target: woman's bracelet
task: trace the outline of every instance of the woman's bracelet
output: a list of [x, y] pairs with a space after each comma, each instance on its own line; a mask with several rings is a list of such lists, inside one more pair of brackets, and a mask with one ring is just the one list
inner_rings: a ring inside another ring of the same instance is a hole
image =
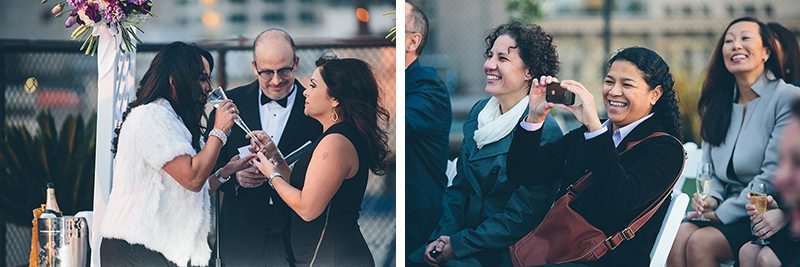
[[268, 178], [268, 184], [271, 185], [269, 186], [274, 188], [273, 183], [273, 181], [275, 177], [279, 177], [283, 178], [283, 177], [280, 173], [276, 172], [273, 172]]
[[219, 138], [222, 143], [222, 146], [224, 146], [227, 140], [227, 136], [225, 132], [219, 129], [215, 128], [210, 131], [209, 136], [214, 136], [218, 138]]

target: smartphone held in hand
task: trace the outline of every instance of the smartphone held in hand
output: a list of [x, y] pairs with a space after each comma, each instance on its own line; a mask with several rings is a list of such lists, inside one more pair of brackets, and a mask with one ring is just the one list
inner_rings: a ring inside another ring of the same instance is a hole
[[562, 104], [569, 105], [574, 105], [575, 101], [575, 94], [562, 87], [561, 87], [560, 83], [552, 83], [547, 85], [546, 90], [546, 101], [552, 103]]

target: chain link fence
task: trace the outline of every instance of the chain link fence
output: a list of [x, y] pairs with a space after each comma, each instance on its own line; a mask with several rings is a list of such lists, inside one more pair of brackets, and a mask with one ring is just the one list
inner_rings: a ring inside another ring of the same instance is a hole
[[[97, 111], [97, 58], [83, 55], [78, 49], [78, 44], [67, 42], [0, 40], [0, 121], [2, 125], [25, 126], [32, 135], [38, 131], [37, 115], [46, 110], [52, 114], [57, 126], [68, 116], [81, 114], [86, 119]], [[340, 58], [360, 58], [371, 65], [382, 90], [382, 103], [391, 115], [388, 125], [391, 153], [390, 158], [390, 168], [385, 176], [370, 176], [364, 199], [359, 224], [378, 266], [394, 266], [395, 213], [396, 209], [395, 194], [395, 78], [395, 48], [393, 44], [379, 38], [373, 39], [308, 41], [297, 43], [297, 55], [301, 59], [297, 71], [298, 80], [306, 86], [315, 66], [314, 62], [323, 52], [332, 51]], [[252, 82], [256, 77], [251, 64], [253, 51], [251, 46], [216, 43], [199, 45], [208, 49], [214, 56], [217, 65], [212, 74], [215, 83], [226, 88], [232, 88]], [[30, 247], [30, 217], [13, 220], [6, 217], [0, 224], [6, 224], [5, 266], [27, 266]], [[163, 44], [143, 44], [136, 56], [136, 82], [140, 80], [158, 50]], [[27, 224], [12, 224], [4, 221], [27, 221]], [[252, 41], [240, 40], [240, 44], [251, 44]], [[0, 210], [0, 219], [5, 216]], [[30, 210], [36, 207], [23, 207]]]

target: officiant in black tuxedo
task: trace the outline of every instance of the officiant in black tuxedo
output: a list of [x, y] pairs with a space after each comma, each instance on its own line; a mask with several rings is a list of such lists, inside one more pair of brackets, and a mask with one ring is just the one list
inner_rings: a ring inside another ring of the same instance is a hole
[[[215, 176], [220, 181], [224, 181], [220, 187], [224, 194], [220, 216], [220, 255], [224, 266], [293, 266], [293, 258], [289, 241], [289, 226], [288, 207], [267, 183], [267, 178], [254, 167], [234, 173], [227, 173], [223, 167], [230, 159], [238, 154], [238, 148], [249, 145], [245, 132], [238, 127], [233, 127], [227, 143], [221, 150]], [[238, 87], [226, 92], [227, 96], [239, 107], [241, 117], [251, 130], [263, 130], [278, 144], [278, 148], [286, 155], [300, 147], [307, 142], [315, 140], [321, 133], [320, 123], [304, 114], [304, 87], [294, 78], [300, 59], [296, 56], [294, 41], [288, 33], [279, 29], [268, 29], [258, 35], [254, 43], [253, 69], [258, 78], [250, 84]], [[211, 115], [210, 124], [215, 119]]]

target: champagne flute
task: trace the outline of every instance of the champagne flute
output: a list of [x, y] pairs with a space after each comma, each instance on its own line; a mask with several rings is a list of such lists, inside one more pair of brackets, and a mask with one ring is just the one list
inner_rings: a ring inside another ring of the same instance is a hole
[[[708, 197], [710, 189], [712, 183], [713, 165], [709, 162], [701, 163], [701, 165], [698, 169], [698, 172], [696, 178], [696, 184], [697, 192], [701, 199], [705, 200], [706, 197]], [[702, 221], [709, 221], [709, 219], [705, 218], [701, 211], [700, 216], [695, 220]]]
[[[282, 154], [275, 143], [270, 140], [270, 143], [264, 144], [257, 138], [253, 132], [244, 122], [241, 118], [237, 115], [234, 119], [235, 124], [243, 130], [257, 145], [259, 149], [257, 150], [267, 152], [267, 157], [275, 164], [284, 161], [284, 158]], [[214, 108], [219, 108], [219, 103], [225, 100], [229, 99], [225, 93], [225, 91], [220, 85], [209, 93], [207, 104], [213, 104]], [[267, 147], [271, 145], [271, 147]]]
[[[767, 196], [764, 183], [754, 183], [756, 184], [755, 188], [751, 183], [750, 189], [749, 196], [751, 204], [755, 206], [756, 213], [763, 216], [767, 209]], [[757, 237], [750, 243], [764, 246], [769, 244], [770, 242], [759, 237]], [[751, 221], [751, 232], [755, 237], [756, 235], [754, 227], [756, 225]]]
[[[225, 91], [220, 85], [216, 89], [212, 90], [208, 97], [207, 102], [209, 104], [213, 104], [214, 108], [219, 108], [219, 103], [225, 100], [229, 99], [225, 93]], [[250, 129], [238, 115], [234, 119], [235, 124], [239, 127], [256, 142], [260, 149], [265, 149], [266, 145], [260, 142], [253, 133]]]

